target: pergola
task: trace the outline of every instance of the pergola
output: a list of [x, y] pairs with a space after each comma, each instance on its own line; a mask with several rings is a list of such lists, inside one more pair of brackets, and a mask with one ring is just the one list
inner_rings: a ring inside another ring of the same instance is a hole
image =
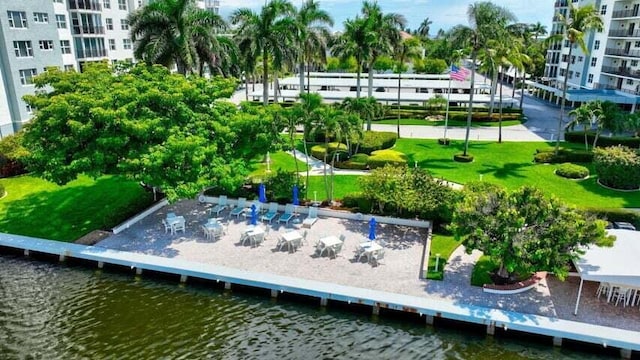
[[637, 260], [640, 259], [640, 232], [630, 230], [612, 229], [607, 232], [616, 236], [616, 241], [612, 247], [606, 247], [590, 246], [582, 257], [574, 262], [581, 279], [578, 294], [574, 311], [574, 315], [577, 315], [580, 298], [584, 281], [606, 282], [610, 284], [634, 288], [640, 288], [640, 267]]

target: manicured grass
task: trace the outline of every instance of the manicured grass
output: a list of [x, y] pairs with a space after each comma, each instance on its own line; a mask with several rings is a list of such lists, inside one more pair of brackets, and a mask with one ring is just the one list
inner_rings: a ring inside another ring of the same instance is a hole
[[129, 181], [121, 177], [107, 176], [94, 180], [84, 176], [64, 186], [60, 186], [31, 176], [22, 176], [13, 178], [0, 179], [0, 183], [6, 187], [7, 196], [0, 200], [0, 232], [16, 234], [71, 242], [96, 229], [109, 229], [149, 206], [153, 201], [152, 195], [146, 192], [135, 182]]
[[[444, 120], [437, 120], [433, 121], [422, 119], [400, 119], [400, 125], [411, 125], [434, 126], [444, 126], [445, 122]], [[500, 123], [496, 122], [473, 122], [471, 127], [498, 127]], [[447, 125], [453, 127], [466, 127], [466, 121], [453, 120], [449, 120]], [[373, 122], [375, 124], [380, 124], [397, 125], [397, 119], [386, 119]], [[517, 125], [521, 124], [522, 122], [518, 120], [511, 120], [507, 121], [502, 122], [503, 127]]]
[[[614, 208], [619, 207], [640, 208], [640, 192], [625, 193], [606, 189], [598, 185], [592, 168], [592, 178], [582, 181], [575, 181], [559, 177], [553, 173], [557, 165], [536, 164], [532, 162], [536, 148], [553, 148], [553, 143], [529, 142], [484, 142], [474, 141], [470, 142], [469, 153], [476, 158], [472, 163], [460, 163], [453, 161], [453, 155], [463, 151], [464, 141], [454, 139], [449, 146], [438, 145], [437, 140], [417, 139], [399, 139], [394, 149], [408, 155], [410, 165], [417, 161], [419, 166], [428, 170], [435, 176], [459, 183], [464, 184], [470, 181], [480, 180], [500, 184], [510, 189], [515, 189], [525, 185], [531, 185], [539, 188], [548, 194], [552, 194], [571, 204], [582, 207]], [[566, 148], [572, 144], [564, 144]]]
[[[301, 172], [306, 171], [306, 164], [303, 162], [296, 159], [289, 154], [283, 151], [281, 151], [270, 154], [270, 170], [274, 172], [279, 169], [295, 173], [296, 169], [295, 163], [297, 160], [300, 173]], [[265, 162], [265, 155], [261, 155], [250, 162], [248, 166], [251, 171], [249, 177], [262, 177], [266, 176], [267, 166]]]
[[[343, 176], [334, 176], [334, 199], [340, 199], [347, 194], [360, 191], [358, 180], [360, 176], [348, 175]], [[307, 198], [314, 201], [314, 192], [316, 190], [318, 202], [328, 198], [325, 191], [324, 176], [310, 176], [309, 181], [309, 191], [307, 191]], [[330, 182], [330, 177], [328, 179]]]
[[[429, 265], [428, 270], [425, 276], [427, 279], [442, 280], [444, 276], [444, 272], [443, 271], [448, 259], [453, 251], [462, 243], [460, 241], [456, 241], [454, 237], [450, 235], [437, 234], [433, 233], [432, 238], [431, 249], [429, 259]], [[438, 268], [435, 267], [437, 254], [441, 255], [438, 262]]]

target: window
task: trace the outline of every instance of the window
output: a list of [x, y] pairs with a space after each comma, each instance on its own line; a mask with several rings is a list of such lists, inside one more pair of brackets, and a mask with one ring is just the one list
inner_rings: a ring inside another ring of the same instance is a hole
[[48, 23], [48, 15], [47, 13], [39, 12], [34, 12], [34, 22], [37, 23]]
[[631, 65], [632, 67], [636, 67], [638, 64], [638, 60], [631, 60]]
[[121, 19], [121, 29], [124, 30], [129, 30], [129, 23], [127, 19]]
[[27, 104], [26, 105], [26, 110], [27, 114], [31, 114], [33, 113], [33, 109], [31, 105]]
[[49, 51], [53, 50], [53, 41], [51, 40], [40, 40], [39, 43], [39, 47], [40, 49], [45, 51]]
[[633, 80], [629, 79], [626, 80], [626, 85], [631, 85], [633, 84]]
[[35, 68], [31, 68], [33, 69], [27, 69], [19, 70], [20, 78], [22, 86], [23, 85], [32, 85], [33, 83], [33, 77], [37, 75], [37, 72]]
[[33, 55], [33, 51], [31, 41], [14, 41], [13, 44], [16, 57], [32, 57]]
[[103, 7], [106, 9], [110, 9], [111, 7], [111, 5], [110, 0], [103, 0]]
[[567, 76], [568, 78], [572, 78], [573, 76], [573, 71], [569, 71]]
[[573, 54], [571, 57], [571, 64], [575, 64], [576, 58], [575, 54], [574, 56]]
[[118, 0], [118, 5], [120, 10], [127, 10], [127, 7], [126, 0]]
[[132, 44], [130, 39], [123, 39], [123, 48], [126, 50], [130, 50], [132, 48]]
[[106, 18], [105, 21], [107, 30], [113, 30], [113, 19], [111, 18]]
[[116, 43], [115, 39], [110, 39], [108, 40], [109, 44], [109, 49], [112, 50], [116, 50]]
[[583, 56], [578, 56], [578, 62], [582, 62], [583, 60]]
[[601, 8], [600, 14], [603, 15], [605, 15], [607, 10], [607, 5], [602, 5]]
[[559, 75], [562, 77], [564, 77], [564, 75], [566, 71], [564, 68], [561, 68], [559, 71]]
[[593, 76], [593, 74], [589, 74], [588, 77], [588, 83], [593, 83], [594, 74]]
[[12, 11], [8, 11], [7, 10], [9, 27], [12, 28], [28, 28], [27, 23], [26, 12]]
[[65, 71], [69, 71], [74, 70], [74, 65], [64, 65], [64, 69]]
[[53, 0], [54, 3], [64, 3], [64, 1], [62, 0]]
[[70, 41], [68, 40], [61, 40], [60, 42], [60, 46], [62, 54], [71, 54], [71, 50]]
[[569, 47], [569, 42], [570, 41], [566, 40], [564, 42], [564, 47]]
[[66, 28], [67, 28], [66, 19], [65, 15], [57, 15], [57, 14], [55, 15], [56, 19], [57, 28], [61, 29]]
[[580, 78], [581, 73], [580, 72], [576, 72], [575, 74], [575, 78]]
[[600, 40], [595, 40], [594, 45], [594, 50], [598, 50], [600, 46]]
[[591, 59], [591, 67], [595, 67], [597, 64], [597, 57], [596, 59], [595, 57]]

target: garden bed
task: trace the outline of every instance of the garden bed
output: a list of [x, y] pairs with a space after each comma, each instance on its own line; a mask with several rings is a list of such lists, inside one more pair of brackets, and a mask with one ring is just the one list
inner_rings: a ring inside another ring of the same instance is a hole
[[516, 294], [524, 292], [529, 290], [536, 286], [542, 279], [546, 278], [547, 272], [537, 272], [530, 278], [526, 280], [518, 282], [514, 284], [499, 285], [491, 284], [483, 284], [483, 292], [497, 294], [507, 295], [512, 294]]

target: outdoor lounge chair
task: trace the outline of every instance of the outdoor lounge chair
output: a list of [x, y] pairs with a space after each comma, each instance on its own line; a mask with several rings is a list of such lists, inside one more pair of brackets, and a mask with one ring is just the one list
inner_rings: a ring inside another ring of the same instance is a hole
[[233, 215], [237, 217], [245, 211], [246, 202], [246, 198], [238, 198], [236, 207], [235, 208], [231, 210], [230, 215]]
[[311, 227], [318, 219], [317, 215], [318, 211], [318, 207], [310, 207], [309, 210], [308, 217], [304, 219], [303, 224], [304, 227]]
[[288, 204], [285, 206], [285, 210], [283, 214], [279, 217], [278, 222], [284, 222], [286, 225], [294, 216], [294, 205], [292, 204]]
[[278, 205], [276, 202], [272, 202], [269, 204], [269, 208], [267, 212], [260, 218], [264, 221], [269, 221], [267, 222], [271, 223], [273, 219], [277, 216], [278, 212], [277, 213]]
[[219, 213], [226, 209], [228, 205], [227, 204], [227, 200], [228, 202], [227, 196], [223, 195], [221, 195], [218, 200], [218, 204], [211, 208], [210, 211], [210, 215], [216, 214], [216, 216], [219, 216]]

